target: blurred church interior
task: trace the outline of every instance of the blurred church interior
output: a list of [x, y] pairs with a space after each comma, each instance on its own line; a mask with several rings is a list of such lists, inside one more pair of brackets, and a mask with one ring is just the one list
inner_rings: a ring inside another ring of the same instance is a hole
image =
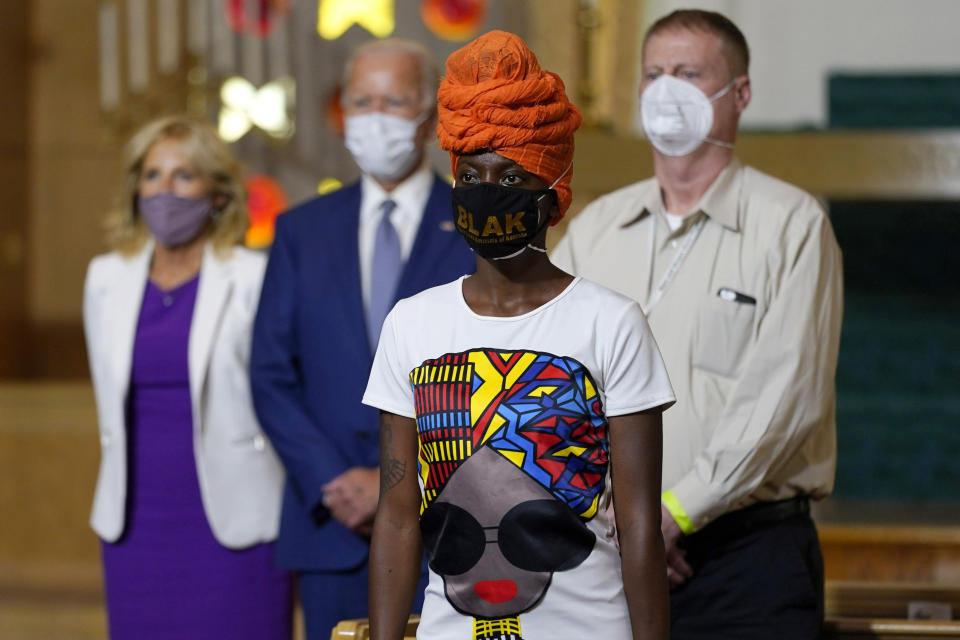
[[[960, 1], [947, 0], [366, 0], [12, 0], [0, 3], [0, 168], [5, 204], [0, 210], [0, 550], [0, 639], [104, 639], [106, 634], [97, 539], [87, 524], [100, 450], [82, 335], [81, 300], [85, 266], [104, 249], [102, 219], [118, 200], [123, 142], [139, 125], [160, 114], [185, 111], [210, 119], [247, 168], [252, 226], [246, 240], [255, 249], [269, 247], [274, 217], [286, 207], [352, 180], [359, 174], [340, 142], [338, 96], [342, 64], [352, 48], [374, 37], [402, 36], [423, 42], [440, 61], [476, 34], [499, 27], [524, 36], [545, 67], [559, 72], [586, 119], [577, 137], [573, 214], [595, 197], [652, 174], [649, 147], [640, 134], [638, 96], [640, 40], [647, 24], [676, 7], [720, 10], [741, 27], [752, 49], [753, 100], [742, 121], [736, 153], [743, 161], [817, 195], [829, 213], [845, 259], [845, 314], [837, 381], [838, 465], [835, 494], [817, 508], [827, 582], [828, 633], [837, 638], [960, 638], [960, 149]], [[433, 147], [431, 161], [443, 175], [449, 174], [448, 156]]]

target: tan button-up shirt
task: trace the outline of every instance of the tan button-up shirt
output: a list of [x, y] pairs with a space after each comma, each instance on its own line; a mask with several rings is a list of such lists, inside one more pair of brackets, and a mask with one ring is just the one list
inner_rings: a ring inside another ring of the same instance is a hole
[[686, 533], [694, 531], [726, 512], [757, 502], [785, 499], [800, 494], [822, 499], [832, 490], [836, 456], [835, 415], [835, 376], [842, 312], [842, 260], [829, 220], [815, 199], [802, 191], [733, 160], [716, 179], [696, 208], [674, 232], [666, 222], [660, 187], [655, 178], [633, 184], [594, 201], [574, 220], [551, 256], [557, 265], [634, 298], [643, 305], [666, 364], [678, 401], [664, 416], [663, 502]]

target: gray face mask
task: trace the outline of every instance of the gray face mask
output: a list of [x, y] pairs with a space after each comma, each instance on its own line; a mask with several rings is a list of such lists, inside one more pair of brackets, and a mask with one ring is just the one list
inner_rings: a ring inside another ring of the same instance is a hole
[[172, 247], [184, 244], [194, 239], [206, 225], [213, 211], [212, 199], [208, 197], [190, 198], [180, 197], [168, 192], [163, 192], [146, 198], [138, 198], [138, 209], [152, 235], [163, 245]]

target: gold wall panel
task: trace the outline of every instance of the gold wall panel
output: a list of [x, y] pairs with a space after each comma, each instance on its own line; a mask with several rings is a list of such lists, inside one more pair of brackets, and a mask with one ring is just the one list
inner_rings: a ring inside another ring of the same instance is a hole
[[26, 295], [27, 230], [29, 217], [28, 166], [25, 161], [28, 143], [27, 126], [29, 115], [28, 89], [29, 77], [26, 55], [29, 50], [29, 3], [6, 2], [0, 4], [0, 74], [3, 79], [4, 96], [0, 103], [0, 190], [4, 197], [4, 205], [0, 210], [0, 377], [18, 376], [24, 367], [27, 357], [25, 342], [27, 322]]
[[578, 17], [580, 11], [579, 0], [528, 0], [526, 5], [529, 34], [526, 41], [531, 50], [535, 53], [542, 68], [556, 73], [563, 78], [568, 94], [575, 103], [580, 91], [581, 63], [583, 58]]
[[8, 567], [2, 573], [23, 571], [44, 573], [51, 566], [61, 567], [68, 572], [79, 572], [81, 581], [99, 561], [98, 541], [88, 522], [99, 459], [99, 442], [92, 389], [88, 383], [58, 383], [28, 384], [13, 383], [0, 385], [0, 513], [4, 514], [5, 524], [0, 527], [0, 567]]
[[[960, 130], [938, 131], [832, 131], [765, 133], [741, 133], [737, 142], [736, 153], [745, 163], [804, 189], [819, 197], [841, 199], [857, 198], [880, 199], [960, 199]], [[643, 138], [618, 136], [588, 129], [577, 134], [574, 185], [575, 194], [580, 200], [588, 195], [592, 198], [653, 174], [651, 149]]]
[[99, 107], [98, 46], [98, 0], [35, 0], [30, 3], [32, 44], [36, 54], [30, 66], [29, 184], [30, 188], [28, 286], [28, 305], [31, 322], [35, 328], [75, 321], [79, 318], [83, 280], [87, 264], [92, 256], [104, 250], [102, 222], [121, 183], [120, 149], [122, 141], [108, 135]]

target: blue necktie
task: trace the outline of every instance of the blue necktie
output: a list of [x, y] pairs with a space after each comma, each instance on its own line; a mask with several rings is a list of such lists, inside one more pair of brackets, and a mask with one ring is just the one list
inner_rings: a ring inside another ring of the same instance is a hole
[[395, 202], [388, 199], [383, 202], [380, 207], [382, 214], [375, 236], [370, 284], [370, 297], [367, 313], [367, 327], [369, 342], [372, 351], [375, 351], [385, 317], [392, 307], [397, 285], [402, 267], [402, 258], [399, 238], [390, 216], [396, 206]]

